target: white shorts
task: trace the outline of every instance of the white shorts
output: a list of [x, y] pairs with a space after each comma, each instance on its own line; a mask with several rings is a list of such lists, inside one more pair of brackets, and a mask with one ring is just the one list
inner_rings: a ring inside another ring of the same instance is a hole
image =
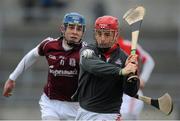
[[[141, 112], [144, 106], [144, 103], [140, 100], [133, 98], [125, 94], [123, 94], [123, 103], [122, 103], [120, 111], [122, 115], [123, 119], [128, 120], [138, 119]], [[142, 91], [140, 89], [138, 92], [139, 95], [143, 95]]]
[[52, 100], [47, 97], [46, 94], [43, 93], [39, 102], [41, 110], [41, 115], [42, 113], [41, 118], [44, 120], [74, 120], [76, 116], [78, 108], [79, 108], [79, 103], [77, 102], [71, 102], [55, 100]]
[[80, 107], [78, 110], [78, 112], [75, 120], [77, 121], [81, 120], [79, 121], [89, 121], [87, 120], [96, 121], [121, 121], [121, 117], [120, 114], [115, 114], [101, 113], [97, 113], [89, 111], [86, 110]]

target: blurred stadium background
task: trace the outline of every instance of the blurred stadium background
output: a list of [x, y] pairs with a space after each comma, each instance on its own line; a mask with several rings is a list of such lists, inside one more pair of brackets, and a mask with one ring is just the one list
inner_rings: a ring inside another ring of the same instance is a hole
[[156, 120], [175, 120], [180, 119], [180, 91], [178, 91], [180, 87], [180, 77], [180, 0], [1, 0], [0, 3], [0, 120], [21, 120], [32, 119], [36, 120], [40, 119], [40, 114], [38, 102], [43, 89], [43, 86], [46, 82], [47, 67], [46, 62], [42, 57], [34, 66], [27, 71], [20, 77], [18, 79], [16, 83], [16, 88], [12, 97], [8, 98], [3, 97], [2, 94], [3, 86], [9, 75], [14, 69], [23, 56], [45, 38], [50, 36], [55, 38], [59, 36], [59, 27], [65, 13], [75, 11], [85, 15], [87, 22], [87, 30], [85, 39], [90, 41], [93, 37], [93, 30], [92, 29], [95, 18], [101, 15], [110, 14], [118, 17], [120, 21], [120, 25], [121, 29], [120, 32], [126, 39], [130, 39], [130, 31], [128, 26], [122, 19], [123, 14], [132, 7], [139, 5], [143, 5], [147, 10], [147, 12], [144, 20], [142, 26], [139, 43], [152, 55], [156, 63], [155, 68], [151, 77], [144, 90], [145, 95], [156, 98], [167, 92], [172, 96], [174, 103], [174, 110], [170, 116], [167, 116], [160, 112], [156, 109], [147, 105], [146, 104], [140, 118], [141, 119]]

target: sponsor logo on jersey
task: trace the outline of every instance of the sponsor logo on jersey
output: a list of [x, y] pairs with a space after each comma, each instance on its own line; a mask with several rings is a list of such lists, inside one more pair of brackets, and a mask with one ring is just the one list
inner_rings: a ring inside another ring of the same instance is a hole
[[54, 70], [51, 69], [50, 68], [49, 73], [53, 74], [56, 78], [56, 76], [60, 76], [73, 77], [77, 75], [78, 73], [77, 69], [71, 70]]
[[50, 69], [54, 68], [54, 65], [50, 65], [49, 67]]

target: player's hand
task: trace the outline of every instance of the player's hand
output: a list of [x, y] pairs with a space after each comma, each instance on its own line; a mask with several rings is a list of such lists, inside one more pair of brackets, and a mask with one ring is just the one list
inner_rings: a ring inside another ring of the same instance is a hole
[[137, 70], [138, 67], [137, 64], [132, 63], [128, 63], [123, 69], [121, 69], [120, 75], [124, 75], [135, 74]]
[[138, 55], [136, 54], [134, 55], [129, 55], [125, 63], [126, 66], [129, 62], [130, 63], [138, 64]]
[[12, 90], [14, 89], [15, 85], [15, 81], [13, 80], [8, 79], [5, 84], [4, 86], [3, 95], [3, 96], [8, 97], [12, 95]]

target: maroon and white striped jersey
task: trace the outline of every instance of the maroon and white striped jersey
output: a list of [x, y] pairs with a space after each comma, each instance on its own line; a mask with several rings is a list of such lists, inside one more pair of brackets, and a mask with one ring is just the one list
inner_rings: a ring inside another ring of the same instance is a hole
[[44, 91], [47, 96], [51, 99], [55, 99], [64, 101], [71, 101], [71, 97], [76, 90], [78, 84], [79, 64], [79, 54], [80, 46], [78, 47], [73, 48], [69, 50], [65, 50], [63, 47], [62, 42], [63, 44], [62, 38], [54, 39], [50, 38], [46, 38], [42, 43], [41, 42], [38, 48], [38, 52], [40, 56], [45, 56], [47, 60], [49, 67], [48, 74], [47, 83], [44, 88]]

